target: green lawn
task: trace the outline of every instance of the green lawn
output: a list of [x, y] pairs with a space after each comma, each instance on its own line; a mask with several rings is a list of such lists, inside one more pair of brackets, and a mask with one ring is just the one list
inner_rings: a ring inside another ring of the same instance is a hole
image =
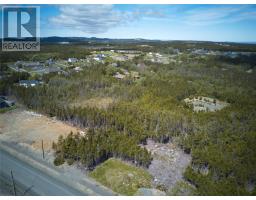
[[111, 158], [106, 161], [100, 165], [93, 171], [90, 174], [91, 177], [97, 180], [97, 181], [110, 188], [114, 191], [121, 194], [126, 195], [133, 195], [139, 189], [137, 188], [143, 187], [150, 188], [151, 186], [151, 181], [152, 177], [151, 176], [148, 172], [141, 168], [136, 167], [128, 164], [122, 161], [117, 159]]

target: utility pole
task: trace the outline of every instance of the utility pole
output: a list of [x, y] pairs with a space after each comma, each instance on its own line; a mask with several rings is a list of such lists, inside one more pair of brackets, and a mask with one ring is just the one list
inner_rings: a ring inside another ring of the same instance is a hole
[[45, 157], [44, 152], [43, 139], [42, 141], [42, 150], [43, 160]]
[[11, 169], [11, 175], [13, 186], [14, 195], [16, 196], [16, 190], [15, 183], [12, 171]]

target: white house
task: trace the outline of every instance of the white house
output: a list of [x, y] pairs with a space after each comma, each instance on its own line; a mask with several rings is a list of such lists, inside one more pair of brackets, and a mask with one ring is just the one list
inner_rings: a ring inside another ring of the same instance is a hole
[[70, 63], [74, 63], [78, 61], [78, 59], [76, 58], [68, 58], [68, 62]]
[[25, 88], [32, 87], [36, 86], [43, 83], [37, 80], [20, 80], [19, 83], [20, 86], [27, 87]]
[[114, 75], [113, 76], [114, 78], [119, 79], [124, 79], [125, 77], [125, 75], [121, 74], [118, 72]]

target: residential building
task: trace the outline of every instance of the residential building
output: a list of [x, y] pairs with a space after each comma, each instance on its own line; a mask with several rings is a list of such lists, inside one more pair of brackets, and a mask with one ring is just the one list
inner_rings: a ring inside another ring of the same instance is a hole
[[22, 86], [28, 88], [28, 87], [32, 87], [36, 86], [40, 84], [41, 84], [43, 83], [37, 80], [22, 80], [20, 81], [19, 82], [19, 86]]
[[78, 59], [76, 58], [68, 58], [68, 62], [70, 63], [74, 63], [78, 61]]

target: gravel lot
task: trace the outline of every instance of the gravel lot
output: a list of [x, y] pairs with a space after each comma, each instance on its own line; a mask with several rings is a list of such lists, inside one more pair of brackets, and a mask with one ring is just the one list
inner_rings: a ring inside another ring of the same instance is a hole
[[161, 185], [165, 185], [166, 188], [169, 189], [173, 188], [177, 182], [183, 180], [183, 173], [188, 165], [190, 164], [191, 160], [191, 156], [187, 154], [186, 154], [178, 147], [175, 144], [171, 143], [163, 144], [159, 143], [155, 143], [155, 142], [149, 139], [148, 141], [147, 139], [147, 145], [145, 145], [146, 149], [151, 152], [152, 156], [153, 156], [153, 160], [151, 164], [148, 169], [149, 173], [154, 177], [153, 184], [154, 186]]

